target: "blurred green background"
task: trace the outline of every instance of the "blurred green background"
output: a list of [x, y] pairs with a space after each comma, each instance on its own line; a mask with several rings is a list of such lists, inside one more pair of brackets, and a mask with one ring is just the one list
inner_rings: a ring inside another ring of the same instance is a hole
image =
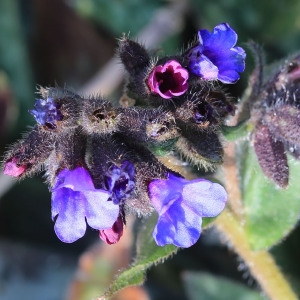
[[[117, 40], [124, 33], [134, 37], [163, 10], [171, 10], [176, 1], [116, 0], [0, 0], [0, 153], [35, 121], [27, 111], [33, 107], [37, 85], [50, 86], [57, 84], [61, 86], [67, 85], [78, 91], [112, 58], [116, 50]], [[74, 277], [80, 255], [98, 240], [97, 233], [89, 229], [84, 238], [73, 244], [64, 244], [56, 238], [50, 214], [50, 194], [42, 175], [16, 183], [1, 175], [0, 180], [0, 299], [17, 299], [21, 294], [23, 299], [66, 299], [69, 284]], [[250, 0], [204, 1], [190, 0], [185, 1], [179, 28], [154, 48], [159, 49], [159, 53], [171, 54], [182, 49], [195, 37], [198, 29], [206, 28], [210, 30], [220, 22], [227, 22], [235, 29], [239, 36], [239, 46], [245, 46], [246, 41], [252, 40], [262, 45], [265, 51], [265, 59], [268, 64], [300, 50], [300, 1], [292, 0]], [[227, 290], [235, 293], [235, 299], [260, 299], [256, 284], [241, 261], [221, 243], [217, 233], [210, 229], [196, 245], [179, 253], [165, 264], [152, 269], [149, 273], [146, 287], [151, 299], [201, 299], [205, 300], [222, 299], [210, 291], [224, 289], [228, 286]], [[297, 286], [300, 274], [299, 239], [300, 232], [296, 229], [283, 243], [272, 250], [279, 264]], [[235, 96], [240, 96], [245, 88], [253, 66], [253, 61], [248, 50], [246, 71], [237, 85], [230, 90]], [[77, 299], [86, 299], [83, 292], [77, 291]], [[234, 280], [234, 283], [223, 282], [224, 278]], [[143, 36], [141, 40], [147, 40], [147, 36]], [[75, 299], [73, 294], [69, 299]]]

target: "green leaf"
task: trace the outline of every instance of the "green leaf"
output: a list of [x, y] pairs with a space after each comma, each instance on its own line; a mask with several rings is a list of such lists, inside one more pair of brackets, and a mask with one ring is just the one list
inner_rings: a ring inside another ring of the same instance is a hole
[[174, 146], [178, 140], [178, 136], [177, 138], [170, 139], [166, 141], [158, 143], [151, 143], [153, 144], [148, 143], [147, 146], [152, 153], [157, 156], [164, 156], [170, 154], [170, 153], [174, 148]]
[[243, 285], [229, 280], [214, 276], [205, 273], [195, 272], [188, 272], [183, 274], [183, 278], [185, 287], [189, 300], [226, 300], [230, 299], [247, 300], [260, 300], [264, 299], [258, 291], [252, 290]]
[[173, 245], [169, 245], [162, 247], [157, 246], [152, 236], [152, 232], [156, 223], [157, 219], [157, 214], [152, 214], [142, 225], [138, 233], [136, 244], [136, 258], [134, 263], [127, 269], [121, 272], [110, 286], [101, 299], [109, 299], [113, 295], [119, 291], [129, 286], [140, 285], [144, 282], [145, 278], [145, 274], [147, 270], [152, 266], [162, 262], [170, 256], [175, 253], [180, 249]]
[[134, 35], [150, 21], [155, 11], [162, 5], [160, 0], [151, 1], [141, 0], [117, 0], [113, 2], [105, 0], [87, 0], [83, 1], [79, 0], [74, 0], [74, 8], [81, 14], [99, 24], [103, 26], [103, 24], [116, 35], [121, 35], [123, 31], [126, 33], [130, 32], [130, 35]]
[[253, 250], [267, 249], [281, 241], [294, 227], [298, 219], [300, 211], [300, 187], [298, 177], [300, 173], [300, 163], [289, 157], [290, 177], [290, 183], [287, 189], [280, 189], [272, 182], [263, 175], [254, 152], [253, 147], [245, 146], [240, 149], [241, 166], [242, 186], [242, 191], [245, 209], [245, 228], [248, 235], [250, 244]]
[[248, 121], [244, 121], [235, 126], [227, 126], [225, 125], [221, 126], [222, 133], [226, 139], [226, 140], [231, 141], [233, 141], [246, 136], [251, 130], [251, 129], [249, 126]]

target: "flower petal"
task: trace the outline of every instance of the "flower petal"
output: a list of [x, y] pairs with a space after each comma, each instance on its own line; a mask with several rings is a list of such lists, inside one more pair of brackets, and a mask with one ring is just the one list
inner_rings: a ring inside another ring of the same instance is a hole
[[219, 71], [217, 66], [207, 57], [205, 55], [201, 55], [197, 60], [191, 60], [190, 63], [189, 67], [192, 73], [198, 76], [202, 77], [207, 80], [213, 80], [218, 79], [218, 75]]
[[69, 188], [75, 191], [94, 190], [94, 185], [90, 176], [90, 175], [87, 170], [82, 167], [77, 167], [76, 169], [72, 170], [64, 169], [58, 174], [56, 183], [53, 189], [53, 191], [57, 190], [64, 187]]
[[195, 243], [199, 239], [201, 232], [202, 217], [213, 217], [219, 214], [224, 208], [227, 198], [227, 194], [224, 188], [217, 183], [213, 183], [207, 180], [203, 179], [187, 180], [169, 172], [167, 180], [153, 180], [149, 185], [149, 194], [151, 202], [159, 216], [157, 224], [153, 232], [153, 237], [159, 246], [163, 246], [167, 244], [173, 244], [180, 247], [189, 247]]
[[52, 214], [53, 218], [58, 211], [58, 216], [56, 220], [54, 228], [57, 236], [62, 241], [67, 243], [71, 243], [77, 240], [82, 237], [85, 233], [86, 229], [86, 224], [84, 216], [84, 201], [80, 192], [75, 192], [67, 188], [63, 188], [57, 192], [53, 192], [52, 199], [52, 208], [53, 206]]
[[237, 36], [236, 32], [226, 23], [221, 23], [215, 27], [212, 33], [206, 30], [199, 30], [198, 35], [200, 43], [200, 44], [204, 45], [205, 48], [215, 51], [221, 51], [224, 49], [229, 49], [235, 46], [238, 37]]
[[174, 202], [164, 214], [159, 217], [158, 222], [154, 230], [153, 235], [155, 240], [159, 246], [163, 246], [167, 244], [173, 244], [179, 247], [189, 247], [193, 245], [199, 239], [201, 231], [202, 218], [193, 211], [188, 207], [186, 207], [181, 200]]
[[85, 203], [85, 214], [88, 224], [93, 228], [98, 230], [111, 228], [117, 219], [119, 214], [119, 205], [115, 205], [112, 201], [108, 201], [109, 197], [110, 197], [110, 193], [104, 190], [98, 190], [94, 191], [82, 192], [86, 200]]
[[218, 215], [224, 208], [227, 200], [227, 194], [225, 190], [221, 185], [217, 183], [213, 183], [207, 180], [203, 179], [196, 179], [191, 181], [183, 187], [182, 197], [184, 202], [184, 205], [190, 209], [197, 214], [203, 217], [214, 217]]

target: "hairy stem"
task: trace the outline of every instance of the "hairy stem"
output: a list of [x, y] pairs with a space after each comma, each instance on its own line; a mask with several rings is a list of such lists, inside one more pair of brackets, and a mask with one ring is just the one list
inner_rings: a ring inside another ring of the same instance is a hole
[[257, 280], [265, 294], [272, 300], [283, 300], [281, 299], [289, 300], [298, 299], [296, 295], [291, 288], [288, 282], [284, 277], [280, 270], [277, 266], [273, 258], [269, 252], [263, 250], [257, 251], [252, 251], [249, 244], [245, 230], [235, 216], [226, 208], [221, 215], [216, 219], [215, 224], [218, 230], [223, 233], [234, 250], [244, 261], [248, 267], [253, 277]]
[[237, 217], [242, 224], [243, 222], [243, 208], [241, 192], [239, 187], [238, 172], [236, 167], [235, 154], [235, 142], [230, 142], [225, 146], [224, 169], [224, 173], [226, 180], [225, 184], [228, 195], [230, 208]]

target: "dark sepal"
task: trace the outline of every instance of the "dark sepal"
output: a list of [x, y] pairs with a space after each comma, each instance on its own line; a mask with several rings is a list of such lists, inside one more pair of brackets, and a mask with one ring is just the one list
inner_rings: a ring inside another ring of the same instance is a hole
[[84, 99], [83, 103], [81, 120], [81, 124], [85, 132], [91, 134], [95, 133], [102, 134], [106, 134], [114, 132], [116, 128], [118, 121], [119, 113], [117, 109], [113, 107], [112, 103], [106, 100], [101, 97], [93, 97], [88, 99]]
[[300, 149], [300, 110], [295, 107], [288, 105], [283, 105], [278, 107], [277, 107], [267, 113], [263, 119], [266, 123], [270, 131], [276, 140], [278, 139], [285, 143], [291, 144]]
[[52, 153], [47, 161], [46, 167], [48, 179], [48, 181], [52, 186], [55, 181], [56, 176], [61, 170], [65, 169], [72, 170], [78, 167], [86, 167], [85, 161], [86, 141], [87, 137], [83, 132], [81, 127], [60, 133], [56, 138], [55, 145], [55, 149]]
[[195, 126], [190, 126], [185, 124], [181, 124], [180, 127], [182, 136], [180, 137], [175, 145], [177, 151], [188, 161], [192, 164], [207, 171], [213, 171], [219, 165], [223, 162], [223, 148], [218, 136], [216, 132], [210, 131], [204, 131], [200, 129]]
[[146, 50], [143, 46], [136, 42], [124, 37], [124, 38], [120, 40], [119, 44], [119, 48], [118, 50], [120, 58], [122, 62], [129, 74], [133, 77], [139, 74], [144, 73], [149, 66], [150, 64], [150, 58], [147, 51]]
[[56, 136], [49, 132], [43, 130], [41, 126], [36, 125], [31, 131], [23, 135], [22, 139], [16, 143], [11, 146], [4, 156], [3, 165], [5, 175], [6, 174], [15, 177], [22, 178], [33, 175], [36, 172], [40, 170], [42, 165], [49, 156], [51, 152], [54, 148], [54, 142]]
[[171, 112], [162, 110], [161, 108], [155, 109], [141, 108], [131, 107], [122, 110], [122, 114], [118, 123], [118, 131], [133, 141], [139, 142], [156, 143], [161, 143], [179, 136], [178, 129], [176, 126], [174, 117]]
[[261, 168], [264, 174], [269, 178], [275, 182], [278, 186], [282, 188], [286, 188], [288, 184], [289, 176], [289, 169], [287, 161], [287, 157], [285, 153], [284, 144], [280, 140], [276, 140], [271, 133], [266, 125], [259, 125], [256, 130], [254, 136], [254, 148]]

